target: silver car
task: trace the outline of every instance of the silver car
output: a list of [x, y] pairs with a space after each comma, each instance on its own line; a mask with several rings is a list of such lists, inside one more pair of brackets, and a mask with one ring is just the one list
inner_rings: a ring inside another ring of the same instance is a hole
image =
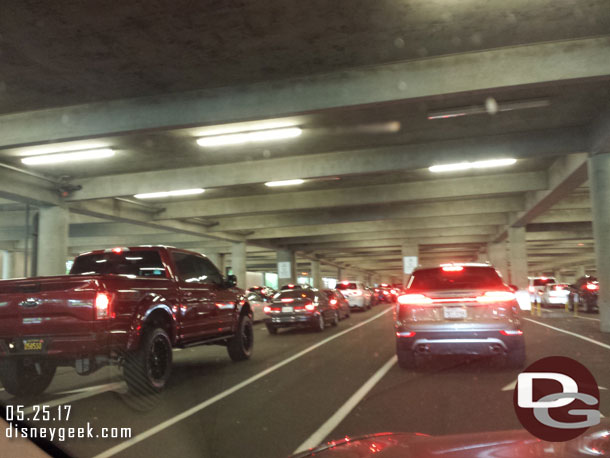
[[460, 355], [503, 356], [511, 367], [521, 367], [525, 360], [525, 347], [518, 306], [513, 288], [505, 284], [495, 268], [487, 264], [453, 264], [430, 268], [422, 268], [415, 270], [410, 279], [406, 292], [398, 298], [395, 326], [398, 362], [402, 368], [411, 368], [416, 366], [421, 357], [439, 355]]

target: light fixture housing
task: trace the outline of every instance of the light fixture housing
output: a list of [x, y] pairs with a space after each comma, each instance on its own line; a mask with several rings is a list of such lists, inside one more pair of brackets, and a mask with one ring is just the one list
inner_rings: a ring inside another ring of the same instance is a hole
[[115, 155], [115, 151], [110, 148], [99, 148], [76, 151], [54, 153], [32, 156], [25, 157], [21, 159], [21, 162], [26, 165], [47, 165], [67, 162], [99, 159], [111, 157]]
[[303, 184], [306, 181], [302, 179], [290, 179], [292, 180], [287, 180], [275, 181], [267, 182], [266, 181], [265, 186], [270, 187], [274, 187], [291, 186]]
[[198, 188], [189, 189], [161, 192], [143, 193], [134, 195], [135, 198], [140, 199], [154, 199], [170, 197], [183, 196], [196, 195], [204, 193], [206, 189]]
[[443, 172], [462, 171], [467, 170], [488, 168], [508, 166], [514, 164], [518, 161], [513, 158], [504, 158], [502, 159], [498, 159], [479, 161], [437, 165], [429, 167], [429, 171], [436, 173]]
[[[489, 113], [485, 105], [473, 105], [471, 106], [466, 106], [432, 111], [428, 113], [427, 118], [429, 120], [447, 119], [466, 116]], [[550, 101], [547, 99], [536, 99], [532, 100], [497, 102], [497, 112], [503, 112], [527, 109], [542, 108], [550, 106]]]
[[273, 129], [268, 129], [220, 135], [204, 136], [197, 139], [197, 145], [204, 147], [212, 147], [234, 145], [270, 141], [299, 137], [302, 133], [302, 128], [294, 127], [288, 127]]

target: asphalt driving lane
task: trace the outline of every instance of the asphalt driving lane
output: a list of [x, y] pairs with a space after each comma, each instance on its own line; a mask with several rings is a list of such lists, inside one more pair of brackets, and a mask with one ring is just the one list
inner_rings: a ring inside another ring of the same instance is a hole
[[[193, 457], [287, 457], [317, 430], [393, 356], [394, 350], [391, 312], [378, 318], [327, 342], [207, 407], [110, 456], [157, 456], [160, 450], [171, 450], [172, 456]], [[501, 390], [516, 379], [518, 372], [484, 361], [467, 362], [451, 359], [436, 362], [416, 371], [406, 371], [394, 365], [343, 420], [327, 435], [327, 439], [385, 431], [416, 431], [436, 435], [519, 428], [512, 406], [512, 389]], [[72, 420], [54, 426], [82, 426], [89, 421], [96, 427], [132, 427], [134, 436], [153, 430], [163, 422], [176, 416], [247, 379], [328, 338], [360, 324], [383, 311], [382, 306], [367, 312], [354, 314], [335, 328], [319, 333], [302, 330], [286, 330], [275, 336], [268, 335], [263, 325], [256, 325], [256, 351], [252, 360], [238, 364], [231, 363], [223, 347], [198, 347], [174, 353], [174, 370], [168, 388], [162, 395], [143, 399], [132, 398], [119, 389], [90, 396], [72, 403]], [[524, 324], [528, 364], [544, 356], [563, 355], [579, 360], [592, 371], [600, 386], [610, 388], [610, 369], [607, 364], [610, 350], [526, 320]], [[43, 401], [61, 398], [69, 387], [93, 387], [118, 380], [116, 369], [109, 369], [89, 377], [79, 377], [65, 369]], [[537, 319], [538, 321], [610, 344], [610, 338], [596, 330], [598, 322], [573, 318]], [[69, 454], [81, 457], [97, 456], [125, 442], [121, 440], [80, 440], [60, 444]], [[610, 393], [602, 389], [601, 412], [610, 416]], [[8, 399], [7, 393], [0, 393], [3, 399]]]

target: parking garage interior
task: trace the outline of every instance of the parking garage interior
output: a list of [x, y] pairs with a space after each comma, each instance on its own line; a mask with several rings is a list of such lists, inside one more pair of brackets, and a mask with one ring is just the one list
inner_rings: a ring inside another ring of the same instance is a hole
[[[610, 9], [604, 0], [515, 2], [493, 5], [477, 0], [465, 2], [289, 2], [117, 3], [111, 15], [101, 7], [72, 2], [57, 4], [13, 3], [0, 14], [0, 272], [2, 279], [66, 274], [75, 255], [92, 250], [143, 245], [168, 245], [205, 254], [225, 275], [235, 274], [239, 288], [305, 282], [316, 288], [333, 288], [338, 281], [359, 281], [369, 285], [406, 283], [405, 257], [417, 257], [418, 266], [476, 262], [492, 263], [508, 284], [527, 291], [528, 277], [551, 276], [566, 284], [588, 274], [599, 280], [599, 314], [574, 323], [584, 335], [609, 343], [610, 323]], [[91, 457], [105, 449], [88, 445], [72, 449]], [[295, 438], [280, 450], [285, 456], [306, 438]], [[607, 360], [607, 349], [595, 347], [595, 362]], [[276, 456], [276, 450], [260, 446], [259, 455]], [[349, 433], [355, 417], [336, 431]], [[177, 447], [190, 457], [197, 448]], [[209, 456], [231, 455], [227, 450]]]

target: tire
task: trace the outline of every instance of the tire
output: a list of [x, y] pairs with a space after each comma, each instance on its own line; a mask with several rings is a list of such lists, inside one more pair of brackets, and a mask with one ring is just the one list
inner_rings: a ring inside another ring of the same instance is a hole
[[345, 317], [346, 319], [351, 317], [351, 309], [350, 311], [349, 306], [346, 311]]
[[254, 335], [252, 321], [248, 315], [242, 315], [239, 320], [236, 334], [228, 341], [227, 348], [230, 357], [234, 362], [248, 360], [252, 354], [254, 339]]
[[507, 353], [506, 358], [506, 365], [510, 368], [518, 369], [523, 367], [526, 359], [525, 346], [520, 346]]
[[171, 373], [172, 361], [172, 347], [170, 339], [166, 331], [161, 328], [149, 328], [144, 334], [139, 348], [127, 356], [124, 365], [124, 377], [129, 389], [130, 393], [140, 395], [144, 394], [159, 393], [164, 389]]
[[269, 333], [269, 334], [273, 335], [277, 335], [278, 331], [278, 328], [275, 326], [271, 324], [267, 324], [266, 326]]
[[400, 368], [407, 369], [414, 369], [417, 367], [417, 363], [415, 355], [413, 351], [397, 348], [397, 354], [398, 364]]
[[[41, 394], [47, 389], [54, 377], [56, 370], [56, 365], [48, 361], [38, 361], [29, 365], [25, 360], [18, 358], [11, 358], [3, 361], [0, 365], [0, 380], [6, 392], [14, 396], [21, 397], [33, 397]], [[38, 364], [41, 372], [39, 374], [35, 364]]]
[[317, 332], [323, 332], [325, 328], [325, 321], [323, 316], [322, 313], [320, 313], [318, 318], [314, 324], [313, 325], [314, 330]]
[[332, 322], [331, 320], [331, 325], [334, 327], [338, 326], [340, 320], [339, 313], [338, 311], [335, 311], [333, 318]]

